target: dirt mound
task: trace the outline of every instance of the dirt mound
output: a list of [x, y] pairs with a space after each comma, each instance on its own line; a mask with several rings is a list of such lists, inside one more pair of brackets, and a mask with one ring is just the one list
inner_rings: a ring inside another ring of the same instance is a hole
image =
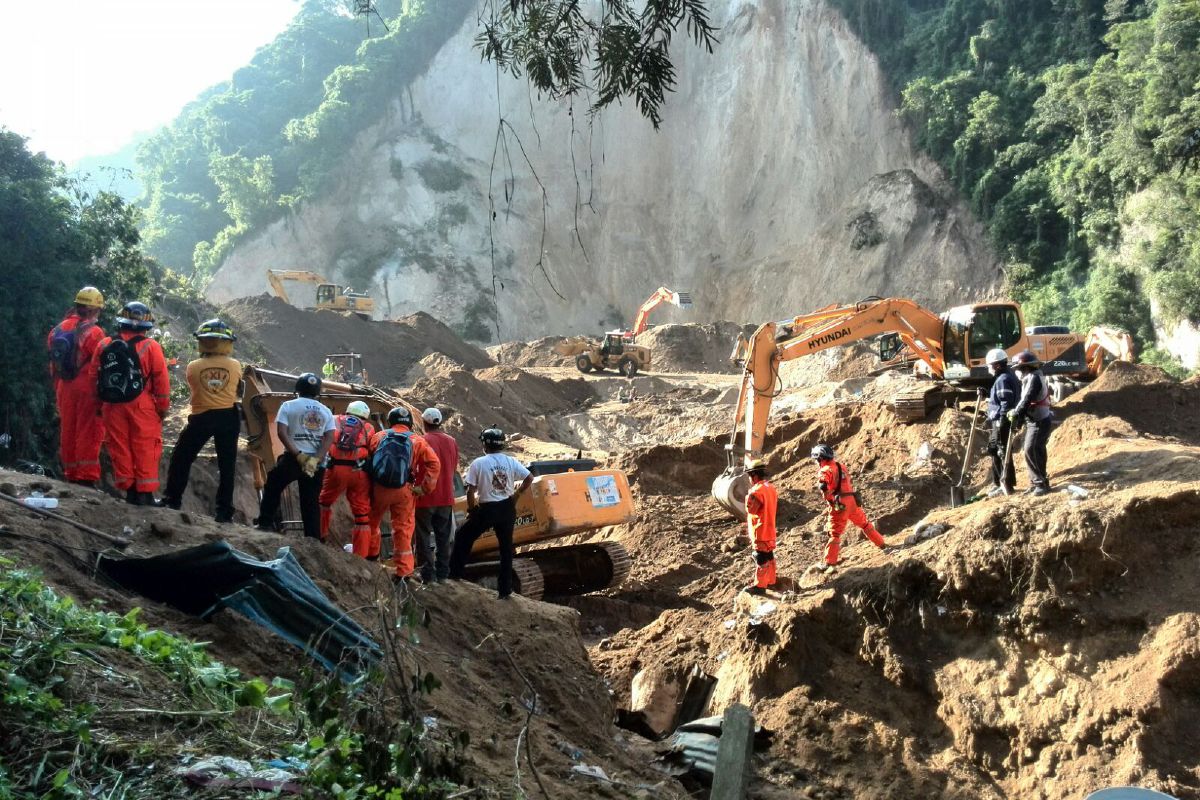
[[574, 358], [561, 356], [553, 348], [568, 338], [559, 335], [540, 338], [530, 342], [508, 342], [488, 347], [487, 352], [497, 363], [518, 367], [551, 367], [574, 366]]
[[872, 369], [878, 365], [877, 352], [868, 344], [864, 342], [847, 346], [831, 348], [811, 355], [785, 362], [780, 367], [780, 378], [786, 388], [799, 388], [812, 386], [826, 381], [840, 381], [868, 377]]
[[1064, 417], [1080, 412], [1099, 417], [1115, 417], [1127, 422], [1142, 434], [1170, 437], [1200, 445], [1200, 416], [1195, 411], [1200, 403], [1200, 383], [1192, 382], [1179, 383], [1159, 368], [1145, 365], [1116, 362], [1108, 367], [1100, 377], [1080, 391], [1069, 396], [1055, 408], [1055, 414]]
[[702, 324], [691, 323], [662, 325], [650, 328], [637, 337], [637, 344], [652, 348], [650, 372], [689, 372], [734, 373], [741, 371], [728, 361], [739, 334], [753, 331], [754, 326], [744, 326], [727, 320], [714, 323]]
[[331, 312], [316, 312], [299, 309], [277, 298], [262, 295], [233, 301], [221, 309], [221, 314], [242, 337], [240, 354], [245, 361], [255, 360], [280, 371], [319, 371], [327, 353], [361, 353], [372, 384], [389, 387], [400, 385], [410, 368], [429, 353], [439, 352], [472, 369], [484, 368], [494, 363], [485, 352], [459, 338], [451, 329], [427, 314], [420, 313], [392, 321], [368, 321]]
[[[436, 720], [439, 729], [469, 733], [468, 773], [482, 785], [497, 786], [512, 783], [515, 747], [535, 691], [538, 712], [529, 728], [536, 766], [552, 797], [591, 798], [595, 787], [572, 773], [573, 765], [600, 764], [610, 777], [634, 787], [663, 781], [647, 765], [649, 758], [623, 744], [625, 738], [611, 727], [612, 703], [606, 686], [591, 668], [581, 642], [576, 612], [518, 597], [507, 603], [495, 602], [494, 593], [468, 584], [445, 584], [413, 595], [429, 624], [419, 629], [420, 643], [402, 645], [407, 667], [434, 674], [443, 686], [421, 701], [421, 713]], [[372, 634], [395, 621], [385, 617], [396, 595], [384, 569], [319, 542], [254, 531], [164, 509], [134, 509], [97, 492], [4, 471], [0, 476], [6, 492], [26, 494], [36, 485], [60, 497], [60, 513], [117, 534], [127, 525], [133, 530], [127, 556], [149, 556], [223, 539], [245, 552], [266, 560], [286, 545], [329, 598], [348, 611]], [[94, 579], [93, 555], [105, 545], [75, 529], [5, 503], [0, 505], [0, 525], [13, 535], [0, 536], [0, 554], [22, 567], [41, 569], [48, 583], [81, 603], [102, 602], [106, 608], [123, 613], [136, 606], [144, 609], [140, 619], [152, 627], [206, 641], [211, 655], [248, 675], [298, 677], [309, 662], [298, 650], [240, 616], [224, 610], [206, 622]], [[652, 789], [654, 797], [684, 797], [668, 783]], [[527, 793], [534, 784], [522, 757], [521, 770]]]

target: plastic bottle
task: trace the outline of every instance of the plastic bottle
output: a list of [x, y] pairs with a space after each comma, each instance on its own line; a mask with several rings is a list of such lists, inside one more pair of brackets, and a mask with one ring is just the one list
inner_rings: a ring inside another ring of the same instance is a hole
[[44, 497], [41, 492], [33, 492], [30, 496], [24, 499], [24, 504], [30, 507], [36, 508], [51, 509], [57, 508], [59, 503], [57, 498]]

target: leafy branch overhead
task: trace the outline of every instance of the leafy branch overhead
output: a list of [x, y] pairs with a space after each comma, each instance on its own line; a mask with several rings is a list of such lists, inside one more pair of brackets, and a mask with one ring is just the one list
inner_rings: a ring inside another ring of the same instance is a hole
[[677, 71], [669, 56], [674, 35], [683, 27], [696, 45], [711, 53], [718, 40], [704, 0], [603, 0], [599, 3], [582, 3], [578, 0], [495, 0], [480, 20], [481, 30], [475, 40], [482, 57], [516, 78], [526, 74], [535, 88], [553, 98], [569, 98], [581, 93], [594, 94], [593, 112], [629, 96], [635, 100], [640, 113], [658, 129], [666, 93], [674, 90]]

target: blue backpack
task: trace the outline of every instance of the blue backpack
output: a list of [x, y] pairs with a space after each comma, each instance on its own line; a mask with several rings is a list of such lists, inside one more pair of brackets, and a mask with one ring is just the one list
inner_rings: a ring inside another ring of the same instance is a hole
[[81, 368], [78, 346], [79, 335], [86, 332], [95, 323], [87, 322], [80, 322], [72, 330], [65, 329], [62, 322], [56, 326], [52, 332], [49, 348], [50, 359], [54, 375], [61, 379], [70, 381], [77, 377]]
[[411, 469], [412, 451], [411, 434], [393, 431], [389, 431], [380, 442], [370, 462], [370, 473], [375, 483], [386, 488], [401, 488], [411, 481]]

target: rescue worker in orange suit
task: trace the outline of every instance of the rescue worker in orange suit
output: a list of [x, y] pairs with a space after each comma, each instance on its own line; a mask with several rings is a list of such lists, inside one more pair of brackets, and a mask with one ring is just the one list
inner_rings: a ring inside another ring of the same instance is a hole
[[835, 569], [839, 559], [841, 538], [849, 521], [862, 530], [863, 534], [879, 549], [886, 551], [887, 547], [884, 539], [868, 519], [860, 504], [858, 494], [854, 491], [849, 474], [841, 464], [835, 460], [834, 451], [828, 445], [820, 444], [812, 449], [811, 456], [819, 465], [818, 485], [824, 500], [830, 505], [829, 536], [825, 552], [825, 572], [829, 573]]
[[115, 487], [126, 492], [126, 501], [135, 505], [157, 505], [154, 493], [159, 489], [159, 475], [162, 452], [162, 422], [170, 408], [169, 379], [164, 353], [158, 342], [145, 336], [154, 326], [154, 318], [149, 306], [135, 301], [125, 305], [117, 319], [119, 339], [124, 341], [136, 359], [141, 374], [142, 388], [132, 398], [117, 402], [109, 402], [107, 392], [124, 388], [105, 384], [109, 373], [107, 362], [115, 350], [111, 346], [115, 337], [105, 337], [97, 347], [98, 383], [106, 432], [105, 444], [111, 460]]
[[776, 567], [775, 560], [777, 493], [775, 487], [767, 479], [765, 461], [755, 459], [746, 470], [752, 483], [746, 498], [747, 522], [750, 537], [754, 545], [756, 569], [755, 583], [742, 590], [752, 594], [763, 594], [776, 583]]
[[47, 343], [50, 355], [60, 426], [60, 457], [66, 481], [95, 488], [100, 480], [99, 452], [105, 434], [97, 391], [95, 354], [105, 334], [96, 322], [105, 302], [101, 292], [94, 287], [88, 286], [78, 291], [72, 308], [48, 336]]
[[415, 559], [413, 549], [413, 536], [415, 528], [415, 498], [434, 490], [441, 470], [441, 464], [435, 452], [422, 437], [411, 433], [413, 426], [412, 414], [408, 408], [401, 406], [390, 410], [387, 419], [388, 428], [380, 431], [372, 437], [370, 450], [373, 456], [389, 433], [407, 434], [411, 445], [410, 480], [408, 484], [395, 488], [383, 486], [377, 480], [372, 489], [372, 503], [369, 523], [370, 531], [369, 541], [363, 546], [357, 540], [354, 544], [354, 552], [370, 560], [378, 560], [381, 549], [380, 523], [385, 512], [390, 514], [393, 537], [393, 557], [396, 565], [395, 580], [408, 578], [415, 571]]
[[346, 414], [336, 416], [333, 443], [329, 449], [322, 487], [319, 497], [321, 540], [327, 540], [332, 519], [334, 503], [345, 494], [353, 516], [352, 542], [356, 553], [367, 550], [370, 538], [371, 482], [367, 470], [371, 439], [375, 432], [369, 420], [370, 410], [366, 403], [360, 400], [349, 403]]

